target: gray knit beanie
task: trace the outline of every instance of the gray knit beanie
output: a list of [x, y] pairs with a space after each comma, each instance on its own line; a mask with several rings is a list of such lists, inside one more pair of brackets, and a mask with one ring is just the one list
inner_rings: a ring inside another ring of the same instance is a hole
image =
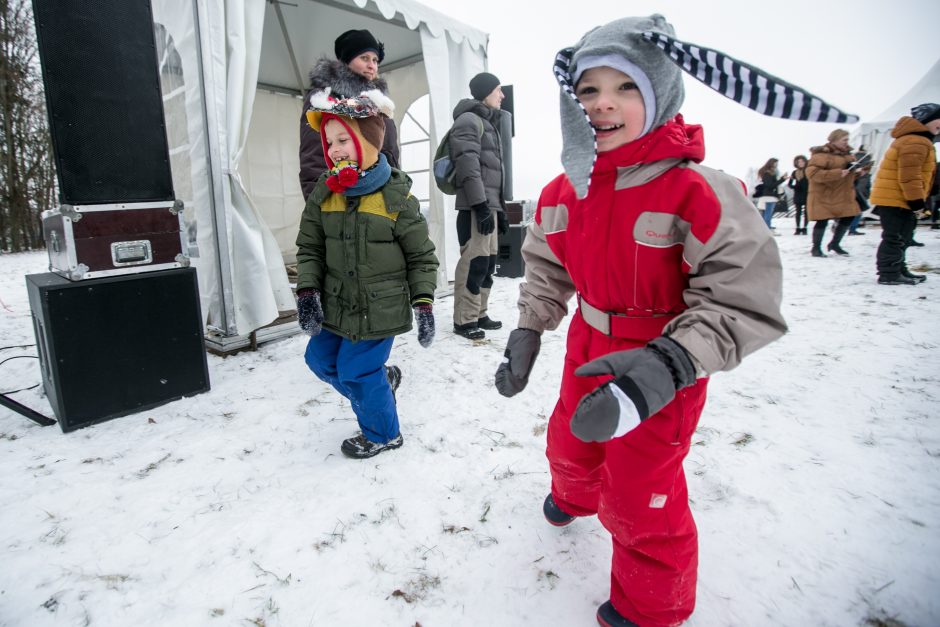
[[[579, 77], [584, 70], [598, 65], [598, 61], [611, 56], [622, 57], [627, 63], [612, 66], [617, 69], [636, 67], [644, 76], [631, 76], [639, 85], [648, 110], [644, 132], [657, 128], [676, 115], [684, 99], [684, 90], [681, 70], [662, 49], [641, 36], [644, 31], [659, 32], [674, 38], [674, 29], [661, 14], [652, 16], [623, 18], [591, 30], [573, 47], [559, 53], [571, 55], [568, 67], [570, 90], [563, 86], [560, 98], [562, 135], [563, 139], [562, 162], [567, 175], [580, 198], [586, 195], [596, 153], [595, 133], [580, 102], [573, 96], [575, 81], [570, 77]], [[556, 59], [556, 76], [560, 60]]]

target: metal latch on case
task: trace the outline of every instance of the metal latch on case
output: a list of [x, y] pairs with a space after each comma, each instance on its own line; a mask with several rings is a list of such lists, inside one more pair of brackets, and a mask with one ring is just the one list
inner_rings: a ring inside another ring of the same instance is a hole
[[115, 242], [111, 244], [112, 259], [114, 266], [121, 266], [147, 264], [152, 262], [152, 253], [151, 242], [148, 240], [137, 240], [135, 241]]

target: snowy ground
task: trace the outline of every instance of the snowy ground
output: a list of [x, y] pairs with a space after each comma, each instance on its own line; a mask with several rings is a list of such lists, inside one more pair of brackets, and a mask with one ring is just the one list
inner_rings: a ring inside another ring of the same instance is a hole
[[[0, 626], [413, 625], [593, 625], [596, 606], [608, 598], [609, 536], [595, 519], [580, 520], [562, 531], [546, 525], [539, 510], [550, 483], [543, 451], [546, 419], [554, 404], [564, 345], [562, 333], [547, 334], [529, 389], [511, 400], [498, 396], [491, 383], [514, 317], [518, 279], [497, 279], [490, 313], [508, 324], [476, 345], [450, 333], [451, 299], [437, 303], [438, 338], [430, 349], [421, 349], [413, 333], [397, 340], [392, 359], [405, 373], [398, 395], [405, 447], [367, 462], [341, 457], [338, 443], [356, 430], [348, 405], [303, 365], [304, 336], [297, 336], [225, 359], [210, 355], [211, 392], [67, 434], [0, 409]], [[792, 223], [780, 218], [778, 239], [786, 265], [785, 311], [792, 332], [733, 371], [713, 377], [710, 399], [686, 463], [701, 549], [697, 611], [688, 625], [940, 625], [940, 429], [940, 231], [920, 231], [925, 247], [908, 251], [914, 266], [926, 265], [931, 278], [921, 286], [878, 286], [872, 268], [879, 231], [845, 239], [850, 258], [813, 259], [806, 236], [792, 236]], [[34, 343], [23, 275], [46, 271], [44, 253], [0, 255], [0, 346]], [[0, 391], [19, 389], [40, 380], [36, 359], [15, 359], [0, 366]], [[13, 396], [47, 415], [51, 410], [37, 388]], [[0, 359], [35, 352], [34, 347], [0, 351]]]

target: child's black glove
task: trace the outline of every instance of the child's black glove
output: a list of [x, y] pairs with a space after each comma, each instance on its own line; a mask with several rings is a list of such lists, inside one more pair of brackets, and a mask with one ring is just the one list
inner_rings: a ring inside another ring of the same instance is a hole
[[312, 336], [316, 336], [320, 333], [322, 323], [324, 318], [321, 304], [319, 291], [314, 289], [307, 288], [297, 291], [297, 308], [298, 322], [303, 331]]
[[479, 232], [483, 235], [490, 235], [495, 229], [495, 221], [492, 214], [492, 211], [487, 204], [484, 202], [473, 205], [473, 209], [476, 214], [477, 224]]
[[506, 234], [509, 230], [509, 224], [508, 217], [504, 211], [498, 211], [497, 214], [497, 229], [499, 234]]
[[432, 304], [428, 302], [418, 302], [413, 305], [413, 310], [416, 322], [419, 345], [425, 348], [429, 347], [434, 339], [436, 328], [433, 312]]
[[504, 353], [504, 360], [499, 366], [495, 374], [495, 385], [500, 394], [507, 397], [511, 397], [523, 390], [526, 386], [536, 358], [540, 350], [540, 333], [531, 329], [517, 328], [511, 332]]
[[624, 435], [672, 401], [677, 391], [695, 383], [695, 369], [691, 359], [683, 347], [668, 337], [662, 336], [653, 340], [644, 348], [614, 352], [586, 363], [574, 371], [577, 376], [591, 376], [614, 375], [614, 379], [602, 384], [581, 399], [571, 419], [570, 426], [572, 432], [579, 440], [604, 442]]

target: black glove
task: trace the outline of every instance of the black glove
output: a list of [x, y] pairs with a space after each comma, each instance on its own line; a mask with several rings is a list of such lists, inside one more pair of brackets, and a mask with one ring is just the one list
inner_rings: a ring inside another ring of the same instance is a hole
[[677, 391], [695, 383], [695, 369], [690, 357], [683, 347], [668, 337], [660, 336], [643, 348], [615, 352], [593, 360], [579, 367], [574, 373], [579, 376], [614, 375], [614, 379], [602, 384], [581, 399], [571, 419], [570, 426], [572, 433], [579, 439], [586, 442], [603, 442], [624, 435], [673, 400]]
[[413, 310], [416, 322], [419, 343], [422, 347], [426, 348], [430, 346], [434, 338], [436, 328], [432, 304], [427, 302], [420, 302], [413, 305]]
[[476, 214], [478, 230], [483, 235], [490, 235], [495, 229], [495, 221], [493, 217], [492, 212], [488, 205], [484, 202], [472, 206]]
[[318, 290], [306, 288], [302, 289], [297, 292], [297, 312], [299, 325], [306, 333], [312, 336], [316, 336], [321, 330], [321, 326], [324, 319], [320, 298], [320, 294]]
[[497, 214], [497, 229], [499, 234], [506, 234], [509, 230], [509, 224], [508, 217], [504, 211], [498, 211]]
[[922, 198], [916, 198], [913, 200], [908, 200], [907, 204], [918, 218], [925, 218], [931, 214], [927, 210], [927, 202]]
[[495, 385], [500, 394], [507, 397], [511, 397], [523, 390], [526, 386], [541, 344], [540, 333], [531, 329], [517, 328], [511, 332], [504, 353], [504, 360], [499, 366], [495, 374]]

